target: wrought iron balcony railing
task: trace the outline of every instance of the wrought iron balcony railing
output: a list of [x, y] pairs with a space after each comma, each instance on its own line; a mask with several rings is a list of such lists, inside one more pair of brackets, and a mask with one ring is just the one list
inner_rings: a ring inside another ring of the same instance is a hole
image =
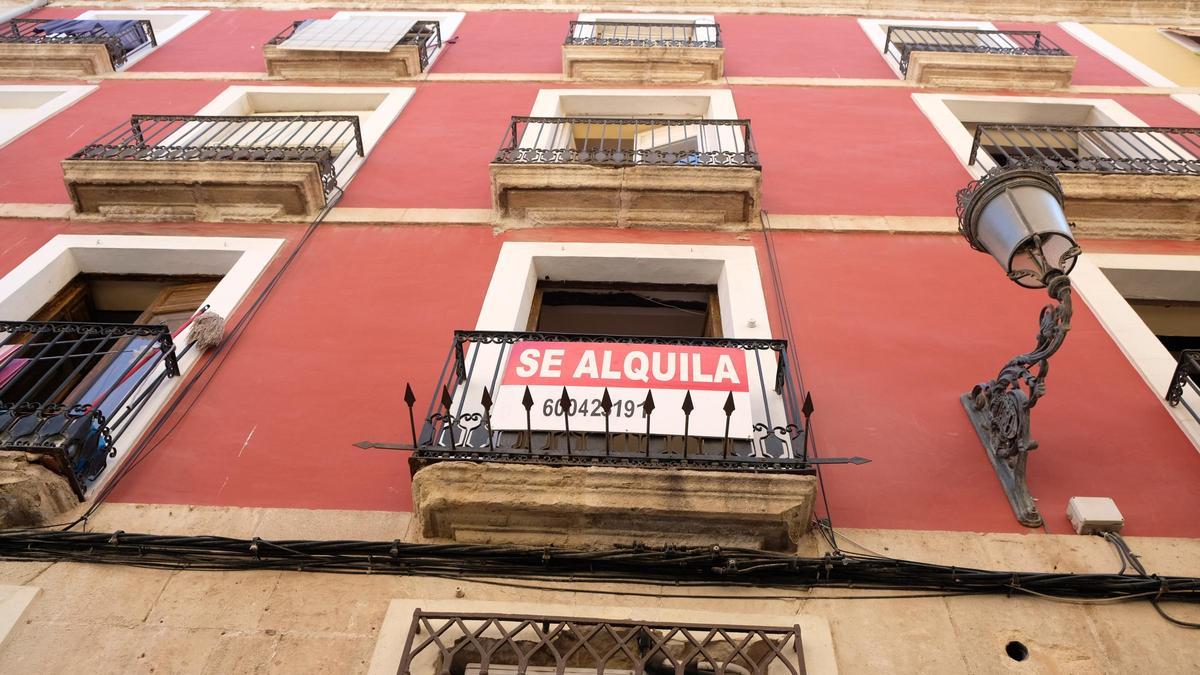
[[516, 675], [544, 675], [624, 673], [703, 673], [761, 675], [803, 675], [806, 671], [800, 626], [782, 627], [686, 624], [571, 617], [431, 612], [419, 609], [414, 611], [397, 675], [461, 675], [465, 673], [512, 673]]
[[944, 52], [1052, 56], [1070, 56], [1066, 51], [1038, 31], [1006, 30], [989, 30], [911, 26], [890, 26], [886, 35], [883, 54], [895, 60], [902, 74], [906, 74], [912, 52]]
[[174, 343], [167, 326], [94, 323], [0, 321], [0, 332], [4, 336], [0, 346], [0, 449], [40, 454], [44, 465], [66, 477], [81, 498], [88, 483], [103, 471], [120, 437], [160, 382], [179, 373]]
[[[440, 23], [436, 21], [417, 21], [412, 27], [396, 44], [401, 45], [414, 45], [418, 47], [419, 61], [422, 72], [427, 70], [431, 56], [442, 47], [442, 39], [440, 31]], [[266, 43], [270, 45], [280, 45], [295, 34], [297, 30], [313, 20], [309, 19], [296, 21]]]
[[540, 464], [553, 466], [614, 465], [811, 473], [817, 463], [866, 463], [862, 458], [819, 458], [810, 455], [807, 431], [813, 408], [810, 396], [802, 396], [787, 366], [787, 341], [675, 337], [634, 337], [553, 333], [458, 331], [426, 412], [418, 427], [415, 394], [409, 385], [405, 392], [411, 444], [361, 442], [358, 447], [411, 450], [413, 470], [434, 462], [451, 460]]
[[1189, 396], [1200, 397], [1200, 350], [1182, 350], [1165, 399], [1173, 407], [1182, 405], [1196, 421], [1200, 423], [1200, 409], [1194, 406], [1185, 398]]
[[312, 162], [319, 167], [326, 195], [337, 187], [338, 178], [355, 157], [364, 154], [359, 118], [353, 115], [203, 116], [169, 115], [133, 115], [128, 123], [123, 123], [73, 154], [71, 160], [166, 161]]
[[1059, 173], [1148, 174], [1200, 175], [1200, 128], [1092, 126], [1009, 124], [981, 124], [976, 127], [968, 164], [978, 163], [981, 154], [988, 156], [998, 165], [1024, 164]]
[[579, 164], [592, 165], [727, 166], [759, 168], [759, 159], [751, 133], [750, 120], [580, 117], [513, 117], [494, 161], [505, 164]]
[[697, 24], [693, 22], [675, 22], [649, 23], [626, 21], [571, 21], [568, 35], [565, 41], [566, 45], [650, 47], [655, 46], [716, 48], [722, 47], [720, 28], [717, 24]]
[[37, 44], [102, 44], [106, 46], [112, 68], [116, 70], [125, 63], [130, 53], [147, 46], [158, 46], [151, 23], [147, 20], [100, 21], [96, 20], [67, 20], [20, 18], [0, 24], [0, 43]]

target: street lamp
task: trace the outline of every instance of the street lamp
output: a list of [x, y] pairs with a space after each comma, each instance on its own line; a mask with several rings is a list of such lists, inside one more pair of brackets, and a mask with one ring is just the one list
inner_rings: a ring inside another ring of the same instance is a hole
[[973, 248], [992, 255], [1015, 283], [1025, 288], [1046, 288], [1053, 302], [1042, 309], [1036, 348], [1007, 362], [994, 379], [978, 385], [960, 398], [1000, 479], [1017, 519], [1024, 525], [1036, 528], [1044, 523], [1026, 484], [1027, 454], [1038, 446], [1030, 436], [1030, 410], [1045, 392], [1044, 380], [1048, 370], [1048, 359], [1060, 348], [1071, 325], [1071, 291], [1068, 276], [1080, 252], [1063, 211], [1063, 195], [1058, 179], [1045, 171], [1023, 167], [1000, 167], [956, 193], [960, 231]]

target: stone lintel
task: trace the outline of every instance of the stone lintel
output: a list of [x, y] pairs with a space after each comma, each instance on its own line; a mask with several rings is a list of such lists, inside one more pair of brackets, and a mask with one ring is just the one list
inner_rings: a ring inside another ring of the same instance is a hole
[[0, 78], [41, 79], [77, 79], [96, 76], [113, 72], [110, 57], [105, 44], [29, 43], [0, 43]]
[[563, 45], [563, 74], [566, 79], [602, 82], [667, 83], [703, 82], [720, 79], [724, 74], [724, 48], [713, 47], [628, 46], [587, 45]]
[[503, 543], [534, 546], [603, 547], [640, 541], [652, 545], [672, 544], [692, 546], [720, 545], [775, 550], [795, 549], [811, 519], [815, 489], [815, 476], [604, 466], [580, 467], [555, 467], [521, 464], [442, 462], [419, 469], [413, 477], [414, 506], [424, 538], [476, 543]]
[[1076, 223], [1079, 235], [1087, 237], [1199, 239], [1200, 235], [1200, 176], [1184, 175], [1087, 174], [1057, 174], [1064, 189], [1066, 213], [1070, 221]]
[[500, 219], [515, 218], [546, 225], [634, 226], [706, 228], [719, 229], [755, 223], [758, 219], [761, 190], [761, 171], [747, 167], [697, 166], [611, 166], [516, 164], [491, 164], [493, 206]]
[[408, 79], [421, 74], [418, 46], [409, 44], [396, 45], [388, 52], [361, 52], [287, 49], [268, 44], [262, 47], [268, 74], [273, 77], [292, 80], [357, 81], [379, 81]]
[[1033, 90], [1061, 89], [1069, 86], [1076, 63], [1076, 56], [1025, 55], [921, 51], [916, 51], [910, 54], [906, 77], [908, 81], [927, 86], [967, 88]]
[[293, 219], [297, 216], [313, 217], [325, 206], [325, 194], [317, 164], [312, 162], [286, 161], [176, 161], [64, 160], [62, 164], [66, 186], [77, 212], [124, 220], [199, 220], [203, 221]]

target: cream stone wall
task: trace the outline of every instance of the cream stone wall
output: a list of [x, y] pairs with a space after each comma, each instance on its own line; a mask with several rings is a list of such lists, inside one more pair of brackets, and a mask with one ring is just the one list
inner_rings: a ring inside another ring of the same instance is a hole
[[[1126, 53], [1175, 83], [1184, 87], [1200, 87], [1200, 54], [1190, 50], [1160, 32], [1160, 27], [1151, 25], [1089, 24], [1086, 27]], [[1196, 21], [1200, 16], [1199, 12], [1191, 16], [1191, 21]]]
[[[769, 589], [683, 588], [654, 584], [505, 581], [506, 586], [461, 579], [382, 575], [362, 576], [276, 571], [232, 572], [178, 571], [69, 563], [0, 562], [0, 583], [42, 589], [0, 648], [0, 672], [227, 673], [366, 672], [392, 600], [486, 601], [524, 605], [535, 602], [568, 605], [577, 616], [596, 615], [604, 606], [753, 615], [776, 621], [782, 616], [818, 617], [828, 623], [839, 673], [1184, 673], [1200, 671], [1200, 644], [1195, 631], [1167, 624], [1149, 604], [1070, 604], [1029, 597], [939, 597], [878, 599], [893, 593], [876, 591]], [[401, 513], [228, 508], [116, 504], [103, 506], [88, 523], [88, 530], [299, 538], [415, 539], [410, 515]], [[1110, 544], [1095, 536], [868, 530], [838, 530], [843, 549], [865, 548], [883, 555], [947, 564], [1009, 570], [1116, 572], [1120, 565]], [[1151, 572], [1174, 575], [1200, 575], [1200, 540], [1128, 537], [1128, 542]], [[1018, 664], [1004, 653], [1009, 640], [1020, 640], [1029, 650], [1029, 660]], [[1200, 621], [1199, 607], [1166, 605], [1175, 616]], [[829, 548], [811, 533], [800, 550], [812, 556]]]

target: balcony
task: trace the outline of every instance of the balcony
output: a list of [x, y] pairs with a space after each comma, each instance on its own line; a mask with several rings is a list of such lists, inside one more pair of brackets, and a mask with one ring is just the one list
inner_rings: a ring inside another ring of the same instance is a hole
[[[84, 498], [89, 483], [101, 474], [121, 437], [161, 381], [179, 374], [175, 350], [169, 330], [164, 326], [96, 323], [0, 321], [0, 332], [5, 336], [0, 345], [0, 455], [4, 455], [0, 489], [6, 509], [0, 520], [9, 524], [31, 514], [22, 512], [50, 508], [57, 502]], [[66, 483], [49, 475], [47, 471], [62, 477]], [[69, 494], [59, 494], [68, 487]]]
[[1179, 360], [1173, 375], [1172, 380], [1165, 398], [1169, 405], [1174, 407], [1181, 406], [1200, 424], [1200, 407], [1197, 403], [1200, 399], [1200, 350], [1183, 350], [1180, 354]]
[[724, 76], [724, 52], [718, 24], [621, 22], [617, 21], [572, 21], [563, 48], [563, 73], [567, 79], [610, 82], [671, 83], [712, 81]]
[[864, 461], [810, 457], [807, 431], [812, 408], [789, 374], [786, 341], [674, 337], [629, 337], [556, 333], [457, 331], [433, 398], [418, 418], [416, 395], [406, 390], [411, 444], [381, 446], [411, 450], [414, 502], [424, 535], [430, 539], [589, 546], [636, 540], [707, 545], [716, 541], [759, 548], [784, 549], [805, 532], [811, 516], [816, 464]]
[[137, 115], [100, 137], [62, 162], [65, 183], [78, 213], [103, 217], [152, 220], [293, 220], [314, 218], [340, 189], [339, 179], [349, 167], [358, 165], [364, 152], [358, 116], [351, 115], [279, 115], [251, 116], [203, 116]]
[[514, 117], [491, 166], [494, 209], [500, 219], [520, 219], [546, 225], [672, 226], [724, 228], [752, 225], [758, 220], [761, 185], [761, 171], [748, 120], [587, 117]]
[[968, 164], [1005, 166], [1019, 162], [1055, 172], [1063, 186], [1067, 217], [1078, 222], [1081, 234], [1097, 236], [1151, 236], [1197, 238], [1200, 219], [1200, 128], [991, 124], [977, 125]]
[[887, 31], [883, 53], [894, 61], [905, 78], [913, 83], [942, 87], [1002, 89], [1057, 89], [1069, 86], [1077, 59], [1038, 31], [1000, 30], [984, 30], [911, 26], [890, 26]]
[[[408, 21], [394, 26], [399, 21], [372, 17], [336, 20], [298, 20], [264, 45], [263, 50], [268, 74], [281, 79], [319, 81], [382, 81], [406, 79], [418, 76], [428, 69], [431, 57], [443, 45], [438, 21]], [[398, 37], [378, 41], [381, 32], [393, 31]]]
[[124, 65], [131, 53], [158, 45], [152, 27], [148, 20], [81, 20], [13, 19], [0, 25], [0, 77], [33, 79], [44, 78], [80, 79], [112, 72]]

